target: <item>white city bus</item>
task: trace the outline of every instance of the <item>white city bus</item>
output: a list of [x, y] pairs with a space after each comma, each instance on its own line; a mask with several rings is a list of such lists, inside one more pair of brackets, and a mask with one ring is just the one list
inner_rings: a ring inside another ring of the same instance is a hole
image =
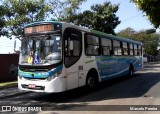
[[21, 49], [19, 60], [18, 85], [19, 90], [53, 93], [60, 92], [72, 89], [87, 85], [90, 89], [91, 88], [95, 87], [97, 83], [111, 78], [126, 75], [132, 76], [134, 72], [142, 68], [142, 43], [128, 39], [116, 36], [111, 35], [93, 30], [88, 29], [81, 27], [76, 26], [68, 23], [55, 21], [43, 21], [39, 22], [36, 22], [26, 25], [24, 29], [24, 36], [22, 40], [22, 44]]

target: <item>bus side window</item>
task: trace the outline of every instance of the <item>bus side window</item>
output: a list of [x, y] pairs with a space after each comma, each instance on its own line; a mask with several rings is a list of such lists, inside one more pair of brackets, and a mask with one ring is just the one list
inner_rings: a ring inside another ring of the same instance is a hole
[[122, 45], [123, 49], [123, 55], [128, 55], [128, 44], [125, 42], [122, 43], [123, 47]]
[[138, 45], [137, 54], [137, 55], [141, 55], [142, 54], [141, 49], [141, 45]]
[[99, 37], [93, 35], [87, 34], [86, 37], [87, 41], [86, 39], [86, 54], [89, 55], [100, 55], [100, 48], [99, 43], [100, 45]]
[[130, 53], [130, 55], [134, 55], [133, 44], [131, 42], [129, 45], [130, 49], [129, 47]]
[[122, 55], [122, 51], [121, 42], [116, 40], [113, 40], [113, 43], [114, 55]]
[[102, 50], [102, 54], [105, 55], [112, 55], [112, 44], [111, 39], [103, 38], [101, 40]]
[[134, 54], [137, 55], [138, 55], [137, 52], [138, 52], [137, 49], [137, 44], [134, 44]]

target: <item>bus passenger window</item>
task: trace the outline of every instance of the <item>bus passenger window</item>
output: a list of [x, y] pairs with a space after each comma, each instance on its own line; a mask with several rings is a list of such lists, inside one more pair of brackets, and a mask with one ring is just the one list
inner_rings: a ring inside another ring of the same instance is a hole
[[123, 55], [128, 55], [128, 47], [126, 42], [123, 42]]
[[88, 45], [87, 49], [87, 53], [93, 55], [98, 55], [98, 51], [99, 47], [97, 46]]
[[105, 55], [112, 55], [111, 50], [112, 52], [112, 44], [111, 39], [103, 38], [101, 39], [102, 49], [102, 54]]
[[87, 39], [86, 48], [86, 54], [89, 55], [99, 55], [99, 37], [91, 35], [87, 35]]
[[130, 55], [134, 55], [133, 50], [133, 44], [130, 44]]
[[137, 55], [141, 55], [142, 54], [141, 49], [142, 49], [140, 44], [139, 46], [138, 44]]
[[114, 51], [114, 55], [122, 55], [122, 53], [121, 42], [116, 40], [113, 40], [113, 45]]
[[136, 56], [138, 51], [137, 50], [137, 44], [134, 44], [134, 53]]

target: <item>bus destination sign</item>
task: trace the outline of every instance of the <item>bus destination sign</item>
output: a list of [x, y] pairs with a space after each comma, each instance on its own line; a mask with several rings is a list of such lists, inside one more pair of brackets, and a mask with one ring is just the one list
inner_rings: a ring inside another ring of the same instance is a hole
[[25, 28], [24, 33], [26, 34], [37, 33], [46, 32], [53, 31], [60, 30], [60, 25], [56, 24], [46, 24], [48, 25], [43, 25], [33, 26]]

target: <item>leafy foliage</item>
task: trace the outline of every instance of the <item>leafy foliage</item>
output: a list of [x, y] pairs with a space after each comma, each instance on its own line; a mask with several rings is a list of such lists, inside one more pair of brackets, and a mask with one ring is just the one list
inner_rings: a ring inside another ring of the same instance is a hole
[[149, 19], [156, 28], [158, 28], [160, 25], [160, 12], [159, 14], [160, 9], [159, 4], [160, 4], [160, 0], [130, 0], [133, 2], [138, 6], [138, 8], [144, 12], [145, 12]]
[[44, 20], [48, 18], [49, 18], [50, 14], [53, 14], [50, 16], [57, 18], [55, 19], [67, 21], [70, 16], [76, 13], [76, 12], [79, 8], [79, 5], [83, 2], [87, 0], [67, 0], [63, 2], [62, 2], [59, 0], [49, 0], [51, 1], [43, 0], [4, 0], [2, 4], [0, 7], [1, 12], [0, 13], [0, 29], [1, 31], [0, 36], [3, 35], [11, 38], [13, 34], [15, 36], [18, 38], [22, 36], [23, 32], [23, 28], [26, 23], [30, 23], [31, 22]]
[[50, 7], [50, 13], [52, 14], [53, 18], [54, 18], [60, 21], [64, 21], [69, 22], [69, 20], [72, 16], [73, 15], [77, 13], [77, 10], [79, 10], [79, 6], [84, 2], [87, 0], [66, 0], [62, 2], [63, 1], [57, 0], [50, 0], [48, 3]]
[[69, 21], [77, 25], [79, 25], [94, 29], [100, 31], [107, 33], [114, 34], [114, 30], [119, 23], [120, 25], [120, 22], [118, 16], [117, 18], [115, 13], [118, 11], [119, 5], [112, 5], [111, 2], [104, 2], [103, 4], [99, 4], [93, 5], [91, 6], [91, 10], [87, 10], [82, 13], [76, 14], [69, 18]]
[[4, 12], [4, 7], [2, 6], [0, 6], [0, 36], [1, 36], [5, 35], [5, 31], [3, 29], [5, 25], [5, 21], [3, 16], [5, 11]]
[[158, 45], [158, 43], [160, 35], [155, 33], [149, 34], [145, 31], [147, 30], [143, 30], [139, 31], [138, 32], [131, 28], [127, 28], [125, 29], [120, 31], [118, 34], [120, 36], [128, 38], [139, 41], [143, 43], [144, 50], [144, 54], [153, 55], [155, 55], [155, 57], [158, 53], [157, 49]]
[[19, 37], [23, 34], [23, 30], [24, 24], [35, 21], [43, 20], [45, 17], [45, 11], [46, 13], [49, 9], [50, 8], [46, 5], [45, 4], [45, 0], [33, 0], [35, 1], [29, 0], [6, 0], [3, 2], [3, 6], [0, 6], [1, 7], [3, 7], [3, 18], [5, 22], [5, 26], [4, 30], [6, 31], [5, 35], [9, 37], [10, 39], [12, 35]]
[[125, 29], [124, 29], [117, 33], [118, 36], [126, 37], [127, 38], [132, 38], [130, 39], [135, 38], [133, 36], [136, 32], [133, 28], [129, 27]]
[[0, 23], [1, 23], [0, 27], [1, 31], [3, 29], [2, 33], [0, 35], [4, 35], [10, 38], [13, 35], [19, 38], [23, 35], [23, 28], [26, 23], [28, 23], [36, 21], [44, 20], [51, 17], [61, 21], [71, 22], [75, 24], [91, 28], [100, 31], [108, 33], [115, 34], [114, 31], [115, 28], [120, 22], [118, 18], [115, 13], [118, 11], [118, 5], [113, 5], [109, 2], [105, 2], [103, 5], [99, 4], [98, 4], [91, 6], [91, 10], [84, 11], [83, 13], [79, 13], [79, 15], [77, 11], [81, 8], [79, 6], [84, 2], [87, 0], [66, 0], [62, 2], [61, 0], [4, 0], [4, 1], [1, 6], [0, 4], [0, 9], [3, 9], [1, 13], [0, 14]]

